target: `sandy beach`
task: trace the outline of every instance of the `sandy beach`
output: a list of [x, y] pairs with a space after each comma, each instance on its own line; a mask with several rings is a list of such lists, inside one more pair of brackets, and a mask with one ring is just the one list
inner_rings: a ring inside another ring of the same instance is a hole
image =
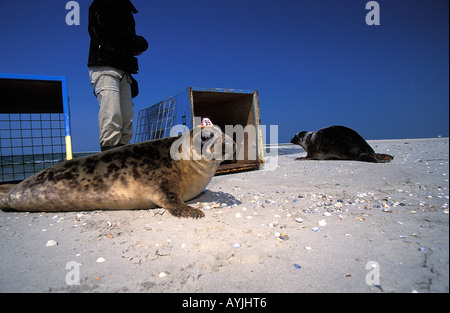
[[267, 293], [318, 292], [407, 293], [449, 292], [449, 138], [368, 141], [376, 152], [393, 154], [396, 158], [391, 163], [379, 164], [351, 161], [294, 161], [298, 157], [306, 155], [297, 146], [285, 145], [274, 170], [261, 170], [214, 177], [204, 192], [188, 204], [204, 209], [204, 219], [178, 219], [161, 209], [129, 211], [101, 211], [70, 213], [42, 213], [0, 212], [0, 292], [156, 292], [173, 293], [200, 292]]

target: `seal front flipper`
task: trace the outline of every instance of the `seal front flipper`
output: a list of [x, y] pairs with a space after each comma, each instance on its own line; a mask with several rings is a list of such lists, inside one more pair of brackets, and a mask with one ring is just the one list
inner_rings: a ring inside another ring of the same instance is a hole
[[173, 216], [180, 217], [188, 218], [190, 217], [195, 218], [195, 219], [204, 217], [205, 215], [201, 210], [193, 208], [183, 202], [179, 202], [181, 203], [163, 206], [163, 208], [170, 212]]
[[184, 203], [181, 203], [171, 208], [167, 207], [163, 207], [167, 210], [174, 216], [187, 218], [191, 217], [196, 219], [204, 217], [205, 215], [201, 210], [193, 208], [188, 205]]
[[161, 199], [161, 203], [157, 204], [159, 206], [165, 209], [174, 216], [179, 217], [190, 218], [188, 217], [197, 218], [201, 218], [205, 216], [205, 215], [201, 210], [193, 208], [185, 203], [174, 194], [167, 194], [165, 199]]

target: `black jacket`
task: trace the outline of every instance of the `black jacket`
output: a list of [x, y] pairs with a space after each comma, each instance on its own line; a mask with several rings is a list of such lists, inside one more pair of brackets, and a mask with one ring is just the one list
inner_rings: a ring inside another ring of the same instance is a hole
[[148, 47], [147, 41], [141, 36], [137, 36], [135, 30], [135, 21], [133, 15], [138, 12], [130, 0], [94, 0], [89, 8], [89, 23], [88, 28], [91, 39], [89, 53], [88, 66], [111, 66], [122, 70], [128, 73], [135, 74], [138, 72], [138, 62], [135, 54], [144, 52]]

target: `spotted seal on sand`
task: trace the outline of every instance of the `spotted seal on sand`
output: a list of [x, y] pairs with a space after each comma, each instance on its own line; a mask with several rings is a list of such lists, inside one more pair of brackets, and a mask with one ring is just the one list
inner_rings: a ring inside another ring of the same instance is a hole
[[[181, 136], [167, 138], [128, 145], [93, 155], [77, 158], [49, 167], [25, 180], [10, 190], [0, 201], [0, 209], [33, 212], [103, 210], [138, 209], [164, 208], [174, 216], [199, 218], [205, 216], [202, 211], [191, 207], [184, 202], [196, 197], [204, 190], [214, 175], [222, 160], [231, 158], [235, 148], [233, 140], [214, 127], [197, 127]], [[211, 153], [206, 156], [205, 151]]]
[[392, 155], [375, 153], [369, 144], [355, 131], [347, 127], [341, 126], [332, 126], [313, 132], [302, 131], [298, 133], [291, 139], [291, 143], [299, 145], [307, 152], [307, 156], [303, 158], [298, 158], [295, 160], [352, 160], [379, 163], [384, 163], [389, 162], [394, 159]]

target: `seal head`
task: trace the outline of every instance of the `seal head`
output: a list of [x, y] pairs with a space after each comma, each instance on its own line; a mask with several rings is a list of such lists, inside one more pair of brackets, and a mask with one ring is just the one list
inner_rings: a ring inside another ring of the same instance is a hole
[[299, 145], [306, 151], [307, 151], [307, 143], [308, 137], [310, 142], [313, 132], [303, 131], [298, 133], [289, 141], [294, 144]]

